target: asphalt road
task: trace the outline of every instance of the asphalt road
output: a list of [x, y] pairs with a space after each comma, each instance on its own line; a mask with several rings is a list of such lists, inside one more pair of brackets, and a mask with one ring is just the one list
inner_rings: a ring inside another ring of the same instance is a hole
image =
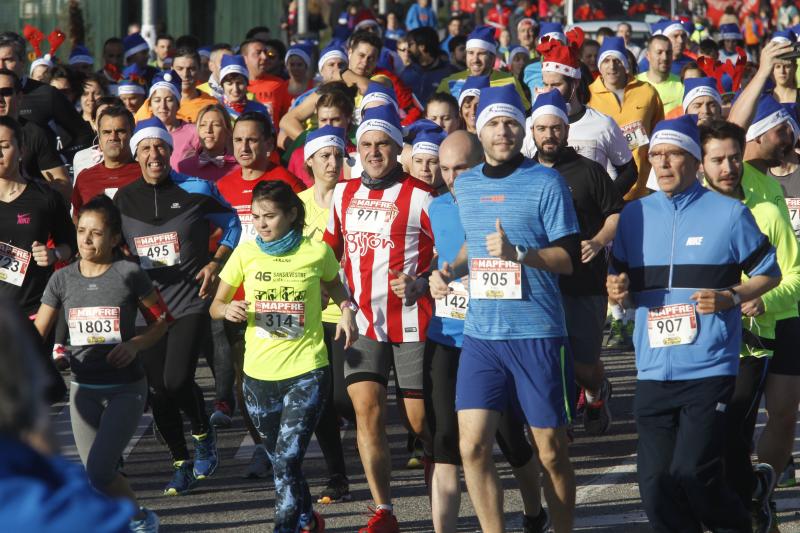
[[[218, 432], [221, 464], [214, 475], [201, 483], [187, 496], [165, 497], [161, 493], [171, 474], [170, 454], [153, 436], [150, 414], [143, 416], [138, 433], [126, 452], [125, 470], [142, 504], [158, 512], [164, 532], [228, 531], [233, 532], [271, 532], [274, 501], [272, 480], [245, 480], [242, 475], [249, 462], [252, 446], [238, 415], [232, 427]], [[607, 373], [613, 383], [614, 395], [611, 402], [614, 423], [606, 436], [587, 437], [578, 423], [570, 453], [578, 475], [576, 531], [630, 533], [651, 532], [642, 509], [635, 477], [636, 434], [632, 416], [632, 399], [635, 377], [632, 353], [606, 352], [604, 358]], [[406, 433], [399, 423], [398, 413], [392, 403], [390, 435], [393, 465], [392, 488], [395, 510], [404, 533], [431, 532], [430, 509], [421, 470], [407, 470]], [[344, 445], [353, 501], [316, 507], [326, 519], [326, 531], [354, 533], [366, 523], [370, 497], [351, 431], [344, 431]], [[522, 504], [509, 466], [497, 450], [495, 457], [504, 488], [507, 531], [521, 531]], [[776, 495], [783, 533], [800, 532], [800, 488], [778, 489]], [[323, 488], [327, 479], [325, 467], [319, 448], [314, 440], [307, 456], [304, 469], [314, 496]], [[54, 407], [55, 428], [64, 454], [78, 461], [70, 431], [68, 410], [62, 404]], [[457, 531], [473, 533], [480, 530], [468, 496], [464, 490]], [[203, 365], [198, 371], [198, 380], [205, 393], [210, 409], [213, 390], [209, 369]]]

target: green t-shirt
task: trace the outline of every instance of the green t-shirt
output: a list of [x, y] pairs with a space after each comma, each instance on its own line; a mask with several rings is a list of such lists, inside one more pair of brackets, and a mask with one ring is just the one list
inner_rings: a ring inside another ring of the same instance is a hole
[[[745, 198], [744, 202], [754, 217], [760, 229], [767, 237], [776, 250], [777, 259], [782, 273], [782, 279], [780, 284], [762, 296], [766, 312], [756, 318], [742, 317], [744, 327], [761, 338], [775, 339], [775, 324], [777, 320], [797, 315], [797, 302], [800, 298], [800, 253], [793, 229], [789, 221], [785, 202], [775, 196], [783, 196], [777, 181], [760, 172], [746, 162], [742, 183]], [[742, 355], [765, 356], [773, 355], [770, 350], [754, 348], [743, 344]]]
[[235, 247], [219, 277], [232, 287], [244, 286], [245, 300], [250, 302], [245, 339], [244, 373], [252, 378], [269, 381], [289, 379], [328, 365], [321, 318], [321, 292], [320, 281], [331, 281], [338, 275], [339, 265], [330, 247], [325, 243], [303, 237], [297, 249], [283, 256], [272, 256], [262, 252], [254, 240]]
[[649, 83], [655, 87], [663, 104], [665, 114], [682, 105], [682, 101], [684, 92], [684, 84], [681, 82], [680, 77], [674, 74], [670, 74], [664, 82], [659, 83], [655, 83], [648, 78], [646, 71], [635, 76], [637, 80]]

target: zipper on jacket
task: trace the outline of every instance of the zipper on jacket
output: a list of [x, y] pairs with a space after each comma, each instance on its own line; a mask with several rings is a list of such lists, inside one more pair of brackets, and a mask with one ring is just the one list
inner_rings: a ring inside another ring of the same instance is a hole
[[[669, 263], [668, 293], [669, 295], [672, 290], [675, 248], [678, 207], [673, 198], [670, 198], [673, 208], [672, 237]], [[671, 380], [671, 368], [669, 355], [669, 351], [667, 349], [667, 358], [665, 362], [665, 377], [667, 381]]]
[[154, 220], [159, 220], [158, 208], [157, 191], [157, 187], [153, 185], [154, 201]]

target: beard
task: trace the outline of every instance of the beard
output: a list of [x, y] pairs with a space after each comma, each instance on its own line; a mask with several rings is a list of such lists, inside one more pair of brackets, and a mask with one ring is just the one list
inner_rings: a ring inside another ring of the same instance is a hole
[[563, 151], [566, 146], [566, 142], [559, 142], [552, 138], [542, 140], [542, 142], [535, 142], [537, 150], [538, 158], [543, 161], [551, 163], [557, 159]]

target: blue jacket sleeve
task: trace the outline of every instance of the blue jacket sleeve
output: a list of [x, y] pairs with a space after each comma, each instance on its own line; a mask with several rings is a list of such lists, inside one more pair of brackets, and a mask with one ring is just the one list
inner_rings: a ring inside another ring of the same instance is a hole
[[749, 277], [764, 275], [772, 277], [780, 277], [781, 273], [774, 247], [770, 243], [768, 239], [760, 230], [750, 211], [743, 204], [732, 212], [732, 223], [731, 242], [732, 254], [743, 270]]
[[209, 183], [210, 197], [212, 199], [211, 208], [207, 211], [206, 218], [213, 224], [223, 230], [223, 235], [219, 242], [219, 246], [226, 246], [232, 249], [236, 247], [239, 241], [241, 234], [241, 223], [236, 211], [224, 198], [218, 190], [216, 185]]

